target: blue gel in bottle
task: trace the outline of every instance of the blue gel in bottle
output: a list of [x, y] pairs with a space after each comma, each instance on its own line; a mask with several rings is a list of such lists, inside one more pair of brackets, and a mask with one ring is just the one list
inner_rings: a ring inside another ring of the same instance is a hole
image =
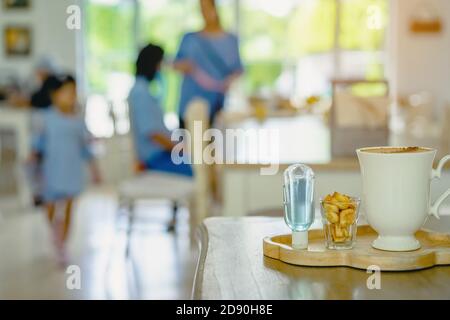
[[285, 222], [292, 231], [292, 247], [295, 249], [308, 249], [308, 231], [314, 220], [315, 211], [314, 204], [314, 185], [315, 179], [313, 170], [308, 166], [301, 164], [296, 164], [289, 167], [284, 173], [284, 185], [283, 189], [285, 216]]

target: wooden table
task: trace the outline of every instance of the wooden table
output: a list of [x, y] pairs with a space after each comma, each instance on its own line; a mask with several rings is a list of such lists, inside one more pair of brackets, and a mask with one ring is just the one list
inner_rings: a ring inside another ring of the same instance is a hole
[[[381, 290], [369, 290], [366, 284], [370, 274], [364, 271], [345, 267], [337, 267], [323, 268], [294, 266], [262, 256], [262, 240], [264, 236], [288, 233], [288, 229], [281, 218], [244, 217], [246, 218], [210, 218], [205, 220], [201, 228], [201, 252], [193, 292], [193, 299], [343, 299], [450, 299], [450, 266], [441, 266], [419, 271], [401, 272], [381, 272]], [[441, 232], [450, 232], [450, 215], [437, 220], [431, 217], [427, 224], [427, 228]]]

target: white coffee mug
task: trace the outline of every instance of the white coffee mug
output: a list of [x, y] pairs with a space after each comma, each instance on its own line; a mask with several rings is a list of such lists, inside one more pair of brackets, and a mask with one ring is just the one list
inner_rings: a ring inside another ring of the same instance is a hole
[[450, 194], [450, 189], [440, 196], [434, 204], [430, 205], [430, 184], [432, 179], [440, 178], [443, 167], [446, 161], [450, 160], [450, 155], [443, 158], [439, 163], [437, 169], [433, 171], [433, 163], [437, 150], [426, 148], [420, 148], [415, 152], [404, 152], [390, 153], [376, 152], [382, 149], [400, 149], [393, 147], [375, 147], [373, 148], [365, 148], [357, 150], [361, 170], [363, 186], [363, 199], [366, 216], [370, 226], [380, 235], [371, 245], [377, 249], [392, 251], [412, 251], [420, 248], [420, 243], [413, 235], [423, 226], [429, 214], [439, 218], [438, 210], [440, 205]]

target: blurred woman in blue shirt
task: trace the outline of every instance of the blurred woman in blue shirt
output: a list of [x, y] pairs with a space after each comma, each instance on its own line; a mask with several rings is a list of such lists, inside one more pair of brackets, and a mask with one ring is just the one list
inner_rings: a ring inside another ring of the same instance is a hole
[[184, 127], [184, 117], [187, 106], [193, 98], [199, 97], [204, 99], [209, 103], [210, 111], [210, 121], [212, 123], [217, 113], [223, 108], [225, 95], [233, 81], [242, 74], [243, 70], [239, 50], [239, 45], [237, 37], [230, 33], [224, 31], [221, 25], [214, 0], [200, 0], [201, 10], [205, 24], [203, 29], [198, 32], [192, 32], [185, 34], [181, 42], [173, 67], [184, 75], [181, 91], [179, 106], [180, 127]]

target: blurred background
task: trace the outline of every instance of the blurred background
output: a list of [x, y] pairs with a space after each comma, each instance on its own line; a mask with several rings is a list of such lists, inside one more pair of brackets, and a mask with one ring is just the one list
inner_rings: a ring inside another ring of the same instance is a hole
[[[222, 129], [279, 129], [278, 152], [281, 167], [277, 175], [264, 177], [258, 173], [266, 158], [256, 155], [253, 160], [211, 167], [205, 165], [195, 166], [193, 182], [149, 176], [137, 171], [127, 98], [134, 83], [136, 58], [140, 48], [150, 41], [164, 47], [167, 65], [176, 57], [183, 34], [202, 29], [203, 23], [198, 0], [1, 0], [0, 13], [0, 242], [0, 298], [89, 299], [183, 299], [190, 298], [198, 251], [194, 239], [196, 227], [208, 216], [281, 215], [282, 172], [289, 164], [300, 162], [311, 164], [317, 173], [317, 197], [338, 190], [354, 195], [361, 195], [359, 168], [354, 152], [357, 147], [383, 145], [417, 145], [438, 148], [438, 156], [448, 153], [450, 145], [450, 2], [446, 0], [216, 0], [222, 28], [237, 35], [244, 72], [227, 93], [223, 111], [213, 126]], [[90, 185], [76, 201], [72, 231], [68, 245], [69, 262], [82, 269], [82, 290], [68, 290], [66, 286], [67, 273], [57, 265], [43, 206], [33, 206], [33, 182], [28, 171], [33, 127], [33, 110], [21, 99], [35, 90], [38, 72], [43, 65], [76, 75], [82, 116], [92, 137], [93, 149], [102, 178], [101, 185]], [[177, 111], [183, 77], [171, 67], [163, 67], [159, 85], [151, 85], [151, 92], [159, 96], [166, 126], [172, 130], [179, 126]], [[74, 4], [80, 11], [80, 29], [68, 29], [67, 20], [73, 12], [67, 9]], [[179, 213], [175, 233], [166, 232], [166, 224], [171, 218], [175, 202]], [[448, 173], [433, 189], [433, 195], [441, 194], [450, 180]], [[247, 146], [234, 157], [258, 152]]]

